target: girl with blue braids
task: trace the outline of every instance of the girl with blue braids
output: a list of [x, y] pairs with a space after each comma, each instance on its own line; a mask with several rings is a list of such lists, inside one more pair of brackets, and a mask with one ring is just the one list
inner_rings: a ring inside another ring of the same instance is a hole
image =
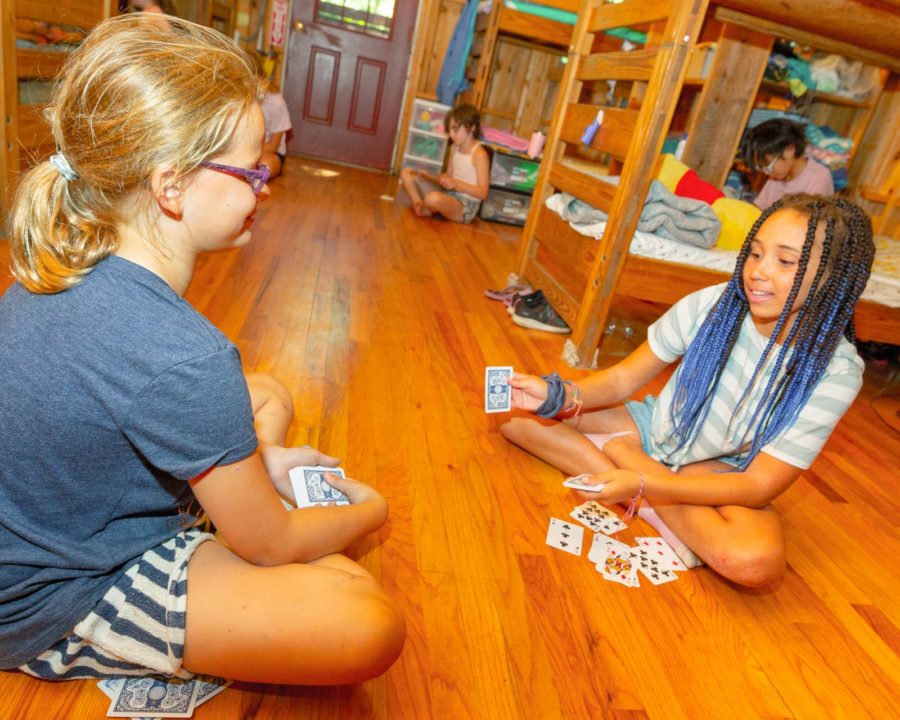
[[[704, 562], [734, 583], [755, 587], [776, 581], [786, 565], [782, 526], [770, 505], [813, 461], [860, 389], [864, 364], [854, 349], [854, 307], [867, 282], [874, 253], [870, 220], [856, 205], [839, 198], [800, 194], [787, 196], [766, 210], [751, 230], [739, 254], [731, 280], [686, 296], [648, 329], [648, 340], [625, 360], [571, 385], [554, 376], [538, 377], [516, 374], [511, 379], [513, 406], [564, 421], [550, 425], [516, 417], [500, 429], [508, 439], [569, 474], [590, 473], [599, 490], [585, 495], [606, 504], [635, 501], [640, 516], [656, 528], [690, 566]], [[621, 404], [680, 357], [682, 361], [657, 398]]]

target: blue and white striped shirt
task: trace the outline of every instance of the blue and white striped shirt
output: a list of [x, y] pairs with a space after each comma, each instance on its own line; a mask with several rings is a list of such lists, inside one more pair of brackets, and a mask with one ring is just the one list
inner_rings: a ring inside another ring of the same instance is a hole
[[[768, 338], [758, 333], [749, 312], [744, 320], [734, 347], [717, 386], [710, 411], [693, 444], [672, 456], [677, 444], [674, 439], [670, 413], [679, 368], [660, 393], [652, 418], [653, 457], [675, 466], [711, 459], [743, 460], [748, 453], [751, 436], [741, 442], [754, 411], [760, 401], [772, 372], [777, 348], [770, 355], [741, 407], [737, 405], [766, 347]], [[822, 378], [793, 424], [784, 430], [774, 441], [763, 447], [761, 451], [803, 470], [811, 465], [840, 419], [852, 403], [861, 388], [864, 364], [851, 343], [842, 338]], [[648, 341], [653, 352], [664, 361], [673, 362], [683, 355], [710, 310], [725, 289], [724, 283], [688, 295], [676, 304], [648, 329]]]

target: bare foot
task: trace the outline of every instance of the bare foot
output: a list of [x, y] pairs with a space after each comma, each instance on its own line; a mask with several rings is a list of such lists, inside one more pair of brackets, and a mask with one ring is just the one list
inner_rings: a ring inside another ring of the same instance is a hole
[[419, 217], [427, 218], [432, 216], [433, 214], [430, 210], [425, 207], [421, 201], [413, 201], [413, 207], [414, 213]]

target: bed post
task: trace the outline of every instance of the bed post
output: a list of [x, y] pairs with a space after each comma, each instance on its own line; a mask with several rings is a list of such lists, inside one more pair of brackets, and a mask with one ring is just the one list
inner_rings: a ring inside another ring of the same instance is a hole
[[709, 0], [672, 0], [672, 13], [667, 23], [663, 44], [658, 48], [656, 59], [620, 179], [609, 214], [609, 220], [589, 276], [590, 280], [580, 306], [572, 337], [578, 357], [582, 362], [589, 358], [599, 343], [621, 270], [652, 178], [652, 174], [674, 111], [686, 70], [688, 56], [698, 37]]

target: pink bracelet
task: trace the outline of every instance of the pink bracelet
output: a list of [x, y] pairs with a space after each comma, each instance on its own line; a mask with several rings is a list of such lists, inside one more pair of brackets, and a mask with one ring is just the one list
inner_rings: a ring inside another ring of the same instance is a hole
[[624, 519], [628, 520], [634, 515], [638, 505], [643, 495], [644, 489], [644, 475], [642, 471], [639, 471], [639, 492], [632, 498]]

